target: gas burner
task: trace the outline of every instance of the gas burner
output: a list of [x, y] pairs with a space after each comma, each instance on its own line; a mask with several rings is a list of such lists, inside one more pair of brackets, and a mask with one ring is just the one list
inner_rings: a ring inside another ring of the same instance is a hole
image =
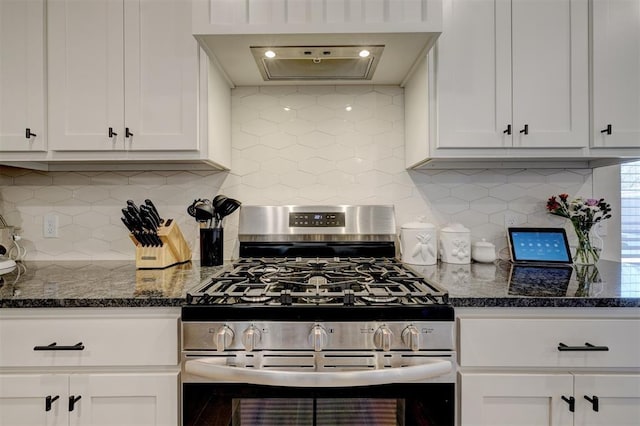
[[435, 287], [394, 258], [314, 258], [310, 259], [296, 258], [248, 258], [240, 260], [204, 282], [200, 287], [188, 293], [187, 303], [204, 305], [287, 306], [313, 305], [318, 306], [338, 306], [342, 305], [357, 306], [412, 306], [440, 304], [448, 304], [447, 294]]

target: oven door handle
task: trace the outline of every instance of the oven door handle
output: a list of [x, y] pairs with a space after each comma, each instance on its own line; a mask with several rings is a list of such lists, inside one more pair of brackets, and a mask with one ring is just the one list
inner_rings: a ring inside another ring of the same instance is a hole
[[226, 358], [198, 358], [185, 362], [185, 372], [209, 379], [218, 382], [234, 382], [263, 385], [290, 387], [349, 387], [421, 381], [430, 379], [450, 373], [453, 367], [451, 361], [437, 358], [426, 360], [424, 364], [410, 366], [357, 371], [319, 372], [262, 369], [237, 367], [226, 365]]

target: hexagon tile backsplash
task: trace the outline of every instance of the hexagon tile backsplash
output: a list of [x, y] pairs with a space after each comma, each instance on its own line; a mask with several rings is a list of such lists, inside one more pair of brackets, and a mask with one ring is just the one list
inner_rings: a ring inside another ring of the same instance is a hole
[[[472, 170], [408, 171], [404, 169], [404, 130], [403, 89], [395, 86], [270, 86], [266, 87], [241, 87], [232, 90], [232, 172], [40, 172], [0, 167], [0, 212], [9, 224], [18, 227], [29, 260], [78, 259], [134, 259], [134, 249], [120, 220], [121, 210], [128, 198], [140, 203], [147, 197], [154, 201], [163, 217], [176, 219], [194, 253], [194, 260], [199, 258], [197, 223], [186, 213], [186, 207], [196, 198], [211, 198], [221, 192], [247, 204], [391, 204], [395, 206], [398, 225], [421, 218], [440, 226], [452, 222], [460, 222], [472, 230], [472, 240], [486, 239], [504, 248], [504, 218], [507, 213], [523, 225], [564, 225], [564, 220], [545, 214], [546, 197], [559, 193], [591, 195], [591, 170]], [[236, 254], [237, 216], [235, 212], [225, 224], [225, 258]], [[50, 213], [58, 215], [59, 238], [43, 238], [43, 217]]]

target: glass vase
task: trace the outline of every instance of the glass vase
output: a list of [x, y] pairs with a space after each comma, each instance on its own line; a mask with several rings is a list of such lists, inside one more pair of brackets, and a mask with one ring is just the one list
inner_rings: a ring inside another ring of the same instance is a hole
[[574, 264], [581, 265], [595, 265], [599, 260], [602, 249], [602, 239], [594, 232], [592, 232], [591, 228], [583, 230], [574, 227], [578, 239], [578, 243], [573, 260]]

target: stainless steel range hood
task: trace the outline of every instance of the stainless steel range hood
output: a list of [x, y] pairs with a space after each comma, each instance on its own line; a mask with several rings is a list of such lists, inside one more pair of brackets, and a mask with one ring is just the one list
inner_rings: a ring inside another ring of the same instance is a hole
[[[360, 84], [403, 85], [417, 63], [433, 45], [439, 33], [373, 33], [369, 34], [256, 34], [194, 35], [211, 60], [223, 74], [231, 87], [240, 86], [298, 84]], [[363, 48], [370, 52], [369, 57], [363, 58], [358, 54]], [[268, 51], [273, 51], [276, 57], [268, 58], [263, 55]]]
[[251, 51], [264, 81], [313, 80], [371, 80], [384, 50], [384, 46], [280, 46], [276, 47], [262, 46], [251, 46]]

